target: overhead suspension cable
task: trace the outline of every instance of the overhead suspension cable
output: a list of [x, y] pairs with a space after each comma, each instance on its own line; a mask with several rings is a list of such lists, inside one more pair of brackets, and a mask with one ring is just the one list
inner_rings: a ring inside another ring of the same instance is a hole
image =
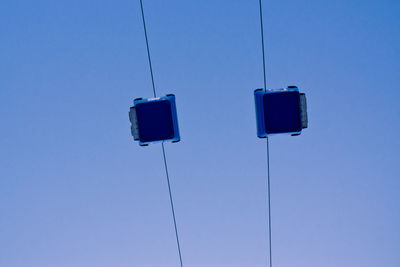
[[[268, 201], [268, 224], [269, 256], [269, 266], [272, 267], [272, 229], [271, 220], [272, 222], [271, 215], [271, 196], [270, 175], [270, 168], [269, 141], [269, 137], [267, 136], [267, 170], [267, 179]], [[266, 91], [266, 72], [265, 55], [264, 34], [263, 23], [262, 4], [262, 0], [259, 0], [260, 23], [261, 33], [262, 56], [263, 68], [263, 70], [264, 91]]]
[[151, 59], [149, 46], [147, 32], [145, 20], [143, 5], [142, 0], [140, 0], [141, 10], [143, 24], [145, 37], [147, 52], [149, 65], [151, 77], [153, 91], [154, 97], [156, 97], [156, 93], [154, 79], [152, 65]]
[[181, 267], [183, 267], [182, 258], [178, 233], [176, 221], [174, 206], [172, 196], [170, 182], [168, 170], [166, 157], [165, 153], [164, 142], [162, 142], [162, 149], [164, 162], [166, 175], [167, 179], [169, 193], [170, 201], [172, 212], [174, 224], [175, 231], [177, 244], [180, 262]]
[[[177, 226], [175, 212], [172, 195], [169, 175], [167, 162], [164, 145], [164, 142], [161, 143], [165, 170], [166, 174], [170, 202], [172, 214], [174, 225], [176, 239], [178, 251], [180, 263], [180, 266], [183, 267], [183, 264], [181, 251]], [[156, 91], [155, 87], [153, 71], [152, 66], [149, 45], [147, 31], [146, 27], [144, 11], [142, 0], [140, 0], [141, 11], [143, 24], [146, 43], [147, 53], [150, 71], [152, 84], [153, 92], [154, 97], [156, 97]]]

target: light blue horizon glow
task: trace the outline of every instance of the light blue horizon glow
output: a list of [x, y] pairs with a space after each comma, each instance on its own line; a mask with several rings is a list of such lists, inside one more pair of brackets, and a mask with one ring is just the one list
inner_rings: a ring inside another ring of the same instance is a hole
[[[0, 2], [0, 114], [0, 267], [175, 267], [179, 265], [160, 143], [141, 148], [131, 138], [128, 111], [135, 97], [152, 97], [152, 91], [141, 18], [139, 1], [82, 1], [17, 0]], [[271, 161], [273, 262], [278, 267], [400, 267], [400, 173], [399, 160], [400, 104], [400, 37], [399, 0], [370, 1], [304, 1], [263, 1], [266, 44], [267, 88], [280, 88], [293, 84], [307, 94], [309, 126], [299, 137], [273, 136], [270, 140]], [[253, 90], [263, 87], [258, 1], [182, 1], [144, 1], [157, 92], [159, 96], [175, 93], [182, 142], [165, 144], [185, 267], [261, 267], [268, 265], [266, 171], [266, 141], [256, 137]]]

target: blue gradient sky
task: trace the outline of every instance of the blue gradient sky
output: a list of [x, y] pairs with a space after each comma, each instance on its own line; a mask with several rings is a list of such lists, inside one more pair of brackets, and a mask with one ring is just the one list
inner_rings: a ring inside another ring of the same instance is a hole
[[[142, 148], [130, 137], [128, 110], [134, 98], [152, 96], [143, 32], [138, 1], [87, 1], [14, 0], [0, 2], [0, 267], [176, 267], [178, 262], [160, 144]], [[264, 1], [268, 87], [278, 88], [294, 84], [307, 94], [310, 126], [300, 137], [278, 136], [271, 137], [271, 161], [274, 264], [280, 267], [400, 267], [400, 168], [399, 163], [400, 99], [400, 25], [398, 0], [367, 1], [357, 0], [319, 1]], [[263, 87], [259, 28], [258, 1], [183, 1], [144, 1], [158, 94], [176, 94], [182, 142], [166, 145], [185, 267], [259, 267], [267, 265], [266, 191], [266, 142], [256, 138], [253, 89]]]

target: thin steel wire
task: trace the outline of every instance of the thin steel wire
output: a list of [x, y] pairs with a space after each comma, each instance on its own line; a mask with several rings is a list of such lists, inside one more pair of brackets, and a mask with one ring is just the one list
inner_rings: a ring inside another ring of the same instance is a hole
[[269, 139], [267, 136], [267, 173], [268, 179], [267, 179], [268, 199], [268, 220], [269, 230], [268, 228], [269, 234], [269, 261], [270, 267], [272, 267], [272, 227], [271, 220], [272, 222], [271, 211], [271, 197], [270, 174], [270, 166], [269, 157], [270, 159], [269, 150]]
[[[183, 267], [183, 264], [180, 244], [179, 240], [178, 231], [176, 220], [175, 212], [172, 195], [169, 175], [167, 162], [164, 145], [164, 142], [162, 142], [162, 151], [165, 169], [168, 187], [169, 196], [172, 213], [174, 225], [176, 239], [179, 257], [180, 262], [180, 266]], [[143, 24], [146, 43], [148, 59], [149, 63], [151, 78], [154, 97], [156, 97], [156, 92], [154, 78], [152, 65], [151, 60], [149, 45], [145, 20], [144, 10], [142, 0], [140, 0], [141, 11]]]
[[146, 26], [145, 19], [144, 10], [142, 0], [140, 0], [141, 10], [143, 24], [145, 37], [147, 50], [147, 53], [149, 65], [151, 77], [153, 92], [155, 98], [156, 96], [156, 92], [154, 79], [152, 65], [150, 53], [148, 38]]
[[164, 142], [162, 142], [162, 149], [164, 162], [167, 180], [169, 193], [170, 201], [172, 212], [174, 224], [176, 238], [178, 249], [179, 256], [180, 262], [180, 266], [183, 267], [183, 265], [181, 251], [178, 233], [177, 225], [176, 220], [174, 207], [172, 195], [171, 190], [169, 175], [168, 170], [166, 157], [165, 153]]
[[[267, 179], [268, 201], [268, 223], [269, 245], [269, 263], [270, 267], [272, 267], [272, 227], [271, 220], [272, 222], [271, 213], [271, 196], [270, 175], [270, 165], [269, 144], [269, 139], [267, 135]], [[260, 21], [262, 50], [263, 71], [264, 91], [266, 91], [266, 70], [265, 55], [264, 34], [263, 23], [262, 4], [262, 0], [259, 0]]]
[[264, 37], [263, 21], [262, 6], [262, 0], [259, 0], [259, 5], [260, 17], [261, 35], [262, 53], [263, 69], [264, 87], [264, 91], [266, 91], [266, 72], [265, 55]]

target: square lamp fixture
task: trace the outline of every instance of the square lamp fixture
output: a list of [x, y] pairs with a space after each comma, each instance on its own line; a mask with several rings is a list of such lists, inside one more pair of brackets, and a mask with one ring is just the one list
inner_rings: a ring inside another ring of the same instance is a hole
[[278, 134], [287, 133], [295, 136], [300, 134], [303, 128], [307, 128], [308, 124], [306, 98], [304, 93], [300, 93], [296, 86], [289, 86], [286, 88], [269, 90], [265, 91], [262, 89], [258, 89], [254, 91], [257, 126], [257, 136], [260, 138], [264, 138], [272, 134]]
[[175, 98], [174, 94], [169, 94], [163, 97], [142, 99], [141, 97], [134, 100], [134, 105], [130, 109], [129, 116], [131, 124], [131, 133], [135, 140], [139, 141], [139, 145], [145, 146], [153, 142], [166, 141], [179, 142], [180, 140]]

